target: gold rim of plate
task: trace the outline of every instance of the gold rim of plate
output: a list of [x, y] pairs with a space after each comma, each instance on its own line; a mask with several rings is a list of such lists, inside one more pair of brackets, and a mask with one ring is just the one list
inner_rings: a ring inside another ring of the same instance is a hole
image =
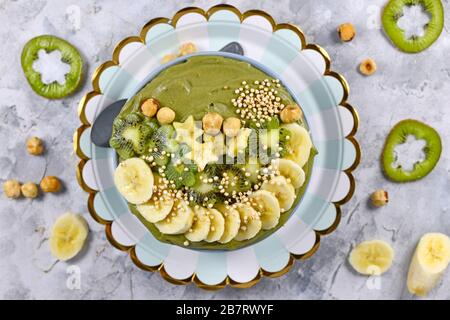
[[[309, 258], [319, 249], [321, 237], [331, 233], [338, 227], [341, 217], [341, 206], [350, 200], [354, 193], [356, 184], [352, 173], [360, 163], [361, 155], [361, 150], [355, 136], [359, 126], [359, 117], [357, 112], [347, 101], [349, 94], [349, 85], [343, 76], [331, 70], [331, 60], [327, 52], [317, 44], [306, 44], [306, 39], [300, 28], [295, 25], [287, 23], [277, 24], [271, 15], [261, 10], [250, 10], [242, 13], [235, 6], [221, 4], [212, 7], [206, 11], [197, 7], [187, 7], [180, 10], [171, 19], [165, 18], [154, 18], [144, 25], [139, 36], [128, 37], [120, 41], [113, 50], [112, 59], [101, 64], [95, 71], [92, 78], [92, 84], [93, 90], [86, 94], [79, 103], [78, 115], [82, 124], [75, 132], [73, 141], [75, 153], [80, 159], [76, 169], [76, 175], [81, 188], [89, 194], [87, 203], [89, 211], [94, 220], [105, 226], [105, 233], [108, 240], [115, 248], [128, 253], [134, 264], [142, 270], [154, 272], [159, 272], [164, 279], [173, 284], [180, 285], [186, 285], [193, 282], [200, 288], [208, 290], [217, 290], [229, 286], [236, 288], [249, 288], [255, 285], [264, 277], [274, 278], [283, 275], [289, 271], [293, 265], [295, 260], [304, 260]], [[301, 41], [302, 49], [311, 49], [316, 51], [324, 58], [326, 65], [324, 75], [334, 77], [341, 83], [344, 92], [342, 100], [339, 105], [351, 113], [354, 125], [351, 131], [345, 138], [355, 146], [356, 156], [354, 162], [350, 167], [343, 171], [347, 176], [350, 182], [349, 192], [340, 200], [333, 203], [336, 209], [336, 219], [328, 229], [318, 231], [314, 230], [316, 237], [315, 243], [309, 251], [300, 255], [290, 254], [289, 261], [284, 268], [276, 272], [268, 272], [260, 268], [258, 273], [252, 280], [242, 283], [236, 282], [227, 276], [223, 282], [213, 285], [208, 285], [199, 280], [195, 273], [191, 276], [182, 280], [173, 278], [166, 272], [163, 263], [158, 266], [149, 266], [142, 263], [137, 256], [135, 250], [135, 245], [129, 246], [122, 245], [114, 239], [111, 228], [113, 221], [104, 220], [97, 213], [94, 206], [94, 197], [98, 191], [91, 188], [85, 183], [82, 173], [84, 165], [90, 158], [83, 153], [79, 143], [82, 133], [91, 126], [85, 115], [85, 109], [89, 100], [98, 95], [102, 94], [99, 84], [100, 76], [104, 70], [110, 67], [119, 65], [119, 56], [123, 47], [132, 42], [138, 42], [145, 43], [146, 33], [155, 25], [161, 23], [168, 23], [175, 27], [179, 19], [186, 14], [194, 13], [201, 14], [208, 20], [211, 15], [220, 10], [227, 10], [236, 14], [241, 22], [251, 16], [260, 16], [268, 20], [272, 26], [273, 32], [282, 29], [288, 29], [296, 33]]]

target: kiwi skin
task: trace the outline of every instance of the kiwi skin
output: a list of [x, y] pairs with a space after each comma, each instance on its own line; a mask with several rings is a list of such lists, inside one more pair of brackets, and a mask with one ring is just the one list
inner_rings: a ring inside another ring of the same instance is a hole
[[[410, 119], [406, 119], [401, 121], [394, 126], [387, 137], [382, 154], [381, 160], [385, 175], [391, 180], [397, 182], [407, 182], [421, 179], [430, 173], [436, 165], [441, 155], [442, 147], [441, 138], [435, 129], [419, 121]], [[421, 139], [425, 140], [427, 144], [424, 149], [426, 156], [425, 160], [419, 163], [416, 163], [412, 171], [405, 171], [400, 168], [395, 168], [392, 166], [395, 160], [394, 149], [397, 145], [404, 143], [408, 135], [413, 135], [417, 139]]]
[[[426, 49], [436, 41], [442, 32], [444, 25], [444, 10], [440, 0], [390, 0], [384, 9], [382, 16], [382, 22], [384, 30], [394, 44], [402, 51], [409, 53], [417, 53]], [[404, 32], [397, 24], [398, 18], [402, 16], [404, 6], [420, 5], [432, 16], [429, 22], [425, 27], [425, 34], [420, 37], [414, 37], [409, 39], [405, 38]]]
[[[21, 64], [27, 80], [33, 90], [40, 96], [50, 99], [61, 99], [73, 93], [78, 87], [81, 82], [83, 70], [83, 64], [81, 56], [77, 49], [72, 45], [63, 39], [50, 35], [42, 35], [29, 40], [26, 44], [23, 49], [21, 57]], [[48, 53], [58, 49], [61, 53], [62, 61], [70, 65], [70, 71], [65, 76], [65, 83], [62, 85], [55, 81], [49, 84], [44, 84], [41, 79], [41, 74], [33, 69], [33, 62], [37, 59], [38, 53], [42, 48]]]

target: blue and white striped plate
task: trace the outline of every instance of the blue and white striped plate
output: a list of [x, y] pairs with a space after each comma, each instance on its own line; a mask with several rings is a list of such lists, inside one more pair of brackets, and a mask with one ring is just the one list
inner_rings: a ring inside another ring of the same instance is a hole
[[[254, 284], [263, 276], [278, 276], [288, 271], [296, 258], [309, 257], [318, 247], [321, 235], [332, 232], [339, 222], [341, 205], [349, 200], [355, 190], [355, 183], [351, 173], [359, 163], [360, 153], [358, 144], [354, 137], [358, 124], [357, 112], [346, 102], [348, 95], [348, 85], [342, 77], [330, 70], [330, 60], [326, 52], [317, 45], [306, 44], [305, 38], [298, 27], [288, 24], [276, 24], [272, 17], [261, 11], [250, 11], [242, 13], [232, 6], [220, 5], [205, 11], [198, 8], [189, 8], [179, 11], [172, 19], [160, 18], [151, 20], [142, 30], [140, 36], [126, 38], [118, 44], [114, 51], [112, 60], [100, 65], [93, 76], [93, 91], [89, 92], [80, 103], [79, 114], [82, 124], [75, 134], [74, 142], [77, 155], [81, 158], [77, 174], [80, 184], [89, 194], [88, 207], [93, 218], [106, 226], [106, 236], [115, 247], [129, 252], [132, 259], [138, 266], [146, 270], [159, 271], [164, 278], [173, 283], [184, 284], [194, 281], [200, 287], [212, 289], [222, 288], [228, 284], [237, 287], [248, 287]], [[244, 48], [245, 56], [256, 61], [279, 76], [298, 99], [310, 127], [311, 135], [318, 152], [307, 191], [295, 212], [284, 226], [263, 241], [248, 247], [230, 252], [212, 251], [197, 251], [158, 242], [129, 210], [126, 203], [114, 186], [115, 152], [111, 149], [97, 147], [90, 141], [90, 126], [101, 110], [116, 100], [130, 97], [149, 74], [160, 66], [164, 55], [176, 52], [182, 43], [193, 42], [200, 51], [216, 51], [232, 41], [238, 41]]]

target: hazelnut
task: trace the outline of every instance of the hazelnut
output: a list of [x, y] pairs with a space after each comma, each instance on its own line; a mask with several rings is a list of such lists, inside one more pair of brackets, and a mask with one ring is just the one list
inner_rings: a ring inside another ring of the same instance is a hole
[[141, 105], [141, 110], [144, 115], [148, 117], [152, 117], [156, 114], [158, 109], [160, 106], [159, 102], [155, 99], [153, 98], [152, 98], [145, 100]]
[[53, 193], [55, 192], [59, 192], [61, 188], [61, 184], [58, 178], [54, 176], [47, 176], [43, 178], [40, 184], [40, 186], [43, 192], [49, 192]]
[[36, 198], [38, 195], [38, 188], [36, 184], [32, 182], [28, 182], [24, 184], [23, 184], [21, 188], [21, 191], [23, 195], [27, 198]]
[[203, 126], [203, 128], [206, 134], [211, 135], [217, 135], [220, 131], [222, 126], [223, 120], [222, 116], [219, 114], [215, 112], [210, 112], [206, 114], [205, 114], [202, 120]]
[[32, 155], [39, 155], [43, 153], [44, 149], [43, 141], [40, 138], [36, 137], [32, 137], [27, 140], [26, 145], [28, 153]]
[[297, 121], [302, 117], [303, 113], [299, 106], [296, 104], [292, 104], [294, 105], [288, 105], [284, 108], [283, 109], [280, 114], [281, 121], [284, 123], [292, 123]]
[[20, 183], [16, 180], [7, 180], [3, 185], [3, 189], [4, 193], [8, 198], [15, 199], [20, 197], [21, 195], [21, 188]]
[[225, 120], [223, 124], [223, 130], [226, 136], [231, 137], [233, 137], [237, 135], [238, 134], [241, 127], [241, 120], [235, 117], [230, 117]]
[[194, 53], [198, 50], [197, 49], [194, 43], [190, 42], [184, 44], [182, 44], [179, 49], [179, 55], [182, 56]]
[[175, 118], [175, 112], [171, 109], [167, 107], [164, 107], [158, 110], [156, 117], [160, 124], [169, 124], [173, 122]]
[[383, 206], [387, 204], [389, 200], [388, 196], [388, 192], [384, 190], [380, 189], [372, 193], [371, 198], [371, 199], [373, 206], [378, 207], [379, 207]]
[[368, 75], [367, 76], [371, 75], [376, 72], [377, 68], [375, 61], [372, 59], [368, 58], [364, 60], [363, 60], [360, 65], [359, 68], [360, 72], [364, 75]]
[[339, 36], [342, 41], [347, 42], [352, 41], [356, 34], [354, 26], [350, 23], [344, 23], [339, 26], [337, 31], [338, 31]]
[[163, 65], [165, 63], [167, 63], [175, 59], [177, 57], [173, 54], [167, 54], [163, 57], [162, 61]]

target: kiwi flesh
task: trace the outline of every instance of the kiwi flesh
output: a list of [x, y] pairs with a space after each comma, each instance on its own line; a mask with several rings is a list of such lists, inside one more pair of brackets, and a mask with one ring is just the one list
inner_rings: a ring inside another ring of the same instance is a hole
[[208, 180], [213, 177], [213, 176], [204, 171], [205, 172], [197, 173], [195, 178], [196, 182], [189, 188], [188, 193], [188, 198], [191, 203], [206, 206], [210, 204], [214, 204], [218, 199], [218, 194], [217, 196], [218, 189], [219, 191], [217, 182], [209, 182]]
[[[421, 179], [430, 173], [436, 165], [441, 155], [442, 147], [441, 138], [435, 129], [417, 120], [408, 119], [399, 122], [393, 127], [386, 140], [382, 155], [382, 163], [386, 176], [390, 179], [396, 182], [407, 182]], [[425, 154], [425, 158], [423, 161], [415, 163], [413, 168], [410, 172], [405, 170], [400, 166], [393, 166], [396, 160], [395, 149], [396, 146], [404, 143], [409, 135], [413, 135], [416, 139], [425, 141], [426, 145], [423, 150]]]
[[[415, 53], [420, 52], [426, 49], [434, 43], [440, 35], [443, 29], [444, 23], [444, 10], [440, 0], [390, 0], [383, 10], [382, 20], [383, 28], [394, 44], [401, 50], [408, 53]], [[423, 36], [414, 36], [407, 39], [404, 32], [397, 24], [398, 20], [403, 14], [403, 8], [406, 6], [413, 6], [416, 5], [421, 5], [430, 16], [430, 20], [425, 27], [425, 31]]]
[[114, 148], [122, 160], [124, 160], [134, 156], [144, 154], [147, 148], [147, 140], [151, 135], [155, 129], [149, 122], [145, 121], [143, 116], [138, 113], [130, 113], [124, 118], [119, 117], [114, 120], [113, 125], [113, 131], [112, 136], [109, 142], [111, 147]]
[[250, 181], [246, 178], [244, 173], [241, 168], [235, 165], [223, 165], [219, 167], [218, 174], [219, 178], [228, 177], [229, 184], [224, 187], [225, 193], [231, 195], [235, 192], [236, 193], [248, 191], [251, 187]]
[[[27, 80], [33, 90], [38, 94], [46, 98], [53, 99], [60, 99], [74, 92], [80, 84], [82, 76], [82, 59], [80, 54], [75, 47], [66, 41], [57, 37], [50, 35], [42, 35], [29, 40], [26, 44], [23, 49], [21, 57], [21, 64]], [[61, 53], [62, 61], [70, 66], [70, 70], [65, 76], [65, 83], [61, 84], [56, 81], [46, 84], [42, 81], [42, 75], [33, 68], [33, 64], [38, 58], [38, 52], [43, 49], [46, 53], [50, 53], [56, 50]]]
[[171, 161], [166, 167], [165, 171], [165, 175], [168, 180], [172, 182], [176, 189], [180, 189], [182, 187], [191, 187], [195, 184], [196, 180], [196, 176], [195, 175], [197, 171], [195, 165], [191, 164], [187, 164], [181, 163], [177, 164]]

